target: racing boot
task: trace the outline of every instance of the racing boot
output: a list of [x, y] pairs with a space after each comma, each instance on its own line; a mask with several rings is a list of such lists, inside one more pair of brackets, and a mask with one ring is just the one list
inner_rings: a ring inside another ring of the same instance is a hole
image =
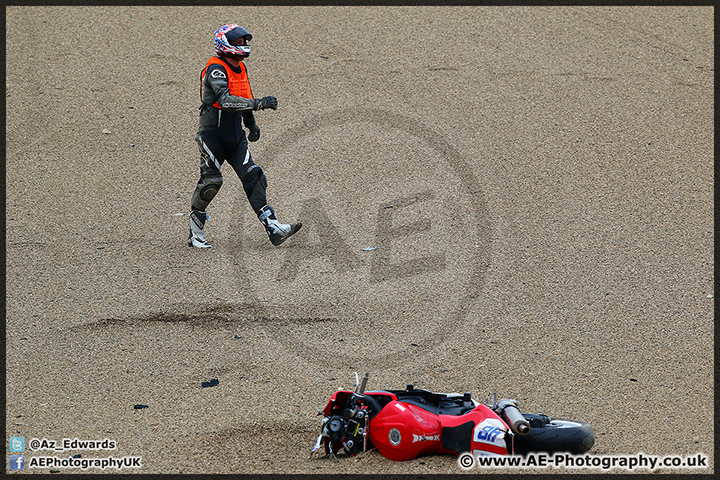
[[267, 206], [262, 207], [260, 215], [258, 217], [265, 227], [270, 240], [273, 245], [278, 246], [284, 242], [288, 238], [298, 232], [302, 225], [301, 221], [295, 224], [282, 224], [277, 219], [273, 209], [268, 204]]
[[205, 222], [209, 219], [209, 215], [204, 211], [196, 210], [192, 210], [189, 215], [190, 219], [190, 234], [187, 242], [189, 247], [202, 248], [210, 248], [213, 246], [205, 240], [205, 235], [204, 228]]

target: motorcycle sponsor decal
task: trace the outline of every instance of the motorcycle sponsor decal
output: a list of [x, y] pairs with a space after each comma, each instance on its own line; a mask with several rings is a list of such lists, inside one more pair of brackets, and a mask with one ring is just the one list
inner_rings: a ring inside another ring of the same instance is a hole
[[473, 433], [473, 441], [502, 447], [505, 448], [505, 439], [504, 437], [506, 429], [501, 420], [491, 418], [487, 418], [482, 422], [475, 426]]
[[427, 436], [425, 435], [421, 435], [413, 434], [413, 443], [419, 442], [434, 441], [440, 441], [440, 436], [439, 434]]

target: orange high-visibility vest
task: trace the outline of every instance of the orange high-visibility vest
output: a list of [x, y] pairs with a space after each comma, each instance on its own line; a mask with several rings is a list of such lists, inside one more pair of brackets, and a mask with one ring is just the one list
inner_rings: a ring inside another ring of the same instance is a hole
[[[202, 84], [208, 67], [213, 64], [218, 64], [223, 65], [228, 76], [228, 81], [229, 93], [232, 95], [250, 99], [254, 98], [250, 86], [245, 66], [243, 62], [239, 62], [240, 73], [237, 73], [218, 57], [212, 57], [207, 63], [201, 74], [201, 101], [203, 88]], [[216, 101], [213, 106], [217, 108], [221, 108], [218, 102]]]

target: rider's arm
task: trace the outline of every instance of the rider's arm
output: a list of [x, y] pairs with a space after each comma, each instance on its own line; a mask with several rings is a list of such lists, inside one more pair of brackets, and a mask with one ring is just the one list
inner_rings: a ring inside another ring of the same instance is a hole
[[257, 125], [253, 114], [252, 111], [248, 111], [250, 112], [244, 112], [242, 113], [243, 123], [247, 128], [251, 128]]

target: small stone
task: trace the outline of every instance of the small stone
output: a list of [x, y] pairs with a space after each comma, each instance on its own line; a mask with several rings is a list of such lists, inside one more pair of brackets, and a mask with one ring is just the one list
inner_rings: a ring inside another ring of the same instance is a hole
[[140, 404], [136, 404], [135, 406], [134, 404], [134, 409], [142, 409], [149, 408], [149, 406], [147, 405]]
[[213, 379], [207, 382], [202, 382], [201, 386], [204, 388], [209, 387], [211, 387], [219, 384], [219, 380], [216, 378]]
[[111, 134], [111, 131], [108, 129], [103, 129], [102, 132], [104, 134]]

